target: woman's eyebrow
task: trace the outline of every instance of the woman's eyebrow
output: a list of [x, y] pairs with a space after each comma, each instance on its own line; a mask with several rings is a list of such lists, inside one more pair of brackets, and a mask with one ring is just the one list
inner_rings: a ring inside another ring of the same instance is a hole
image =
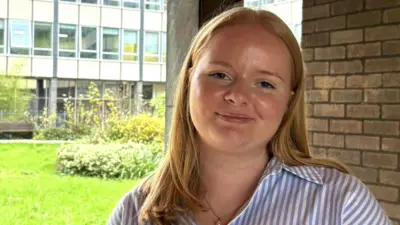
[[278, 78], [284, 82], [285, 82], [283, 78], [276, 72], [272, 72], [268, 70], [260, 69], [259, 68], [256, 72], [261, 74], [265, 74], [271, 76], [277, 77]]

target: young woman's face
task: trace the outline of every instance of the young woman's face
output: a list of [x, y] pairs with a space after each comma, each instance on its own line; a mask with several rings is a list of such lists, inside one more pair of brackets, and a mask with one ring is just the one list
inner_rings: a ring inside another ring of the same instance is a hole
[[291, 56], [284, 43], [277, 37], [260, 26], [242, 25], [232, 25], [220, 29], [210, 40], [200, 57], [193, 71], [190, 87], [189, 99], [191, 116], [201, 142], [207, 146], [221, 150], [235, 152], [265, 149], [266, 145], [278, 129], [288, 105], [291, 94], [290, 82], [291, 74]]

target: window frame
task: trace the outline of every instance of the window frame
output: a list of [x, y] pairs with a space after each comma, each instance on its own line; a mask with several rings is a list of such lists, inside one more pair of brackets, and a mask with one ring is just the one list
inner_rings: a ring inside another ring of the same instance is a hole
[[[31, 55], [42, 57], [50, 57], [52, 56], [53, 48], [53, 31], [54, 27], [53, 23], [45, 22], [34, 21], [33, 24], [33, 31], [32, 35], [33, 43], [32, 47], [33, 49], [33, 54]], [[36, 48], [35, 45], [35, 39], [36, 41], [35, 34], [35, 26], [37, 23], [41, 24], [45, 24], [50, 25], [50, 48]], [[41, 51], [47, 51], [51, 54], [47, 55], [36, 55], [35, 52], [36, 50]]]
[[[129, 29], [123, 29], [121, 43], [122, 48], [121, 53], [122, 54], [120, 58], [122, 60], [120, 61], [129, 62], [138, 62], [139, 60], [139, 51], [138, 51], [140, 47], [139, 32], [139, 30]], [[125, 32], [136, 32], [136, 40], [137, 44], [136, 53], [125, 53], [124, 49], [125, 39]], [[136, 60], [125, 60], [124, 57], [126, 56], [131, 56], [136, 57]]]
[[[160, 39], [160, 31], [144, 31], [144, 35], [143, 42], [144, 40], [143, 47], [143, 59], [144, 63], [160, 63], [161, 46]], [[146, 34], [148, 33], [156, 33], [158, 37], [158, 42], [157, 40], [158, 47], [157, 45], [158, 52], [157, 54], [147, 53], [146, 52], [146, 45], [147, 41]], [[158, 60], [156, 61], [147, 61], [145, 60], [146, 56], [151, 56], [149, 57], [156, 56]]]
[[[162, 31], [160, 32], [161, 34], [161, 38], [160, 42], [161, 52], [160, 50], [161, 58], [160, 56], [161, 63], [166, 63], [167, 53], [168, 49], [167, 48], [167, 32]], [[165, 55], [164, 52], [164, 46], [165, 44]], [[164, 39], [165, 39], [165, 43], [164, 44]]]
[[[78, 32], [77, 26], [78, 27], [76, 24], [61, 24], [60, 22], [58, 32], [58, 47], [57, 51], [58, 53], [58, 57], [63, 58], [78, 58], [78, 47], [77, 49], [78, 42], [77, 38], [79, 38], [77, 31]], [[75, 48], [74, 50], [62, 49], [61, 48], [60, 42], [61, 44], [60, 37], [60, 32], [61, 28], [63, 25], [70, 26], [74, 26], [75, 28]], [[75, 56], [73, 57], [61, 56], [60, 53], [62, 52], [71, 53], [75, 53]]]
[[[79, 26], [79, 58], [82, 59], [95, 60], [99, 59], [99, 27], [95, 26]], [[95, 28], [96, 30], [96, 50], [91, 50], [85, 49], [84, 50], [82, 45], [83, 43], [82, 28]], [[81, 53], [95, 53], [96, 55], [96, 57], [95, 58], [91, 58], [83, 57], [82, 58]]]
[[[9, 20], [8, 39], [9, 43], [8, 44], [8, 54], [13, 55], [19, 55], [28, 56], [32, 55], [32, 21], [20, 20]], [[28, 46], [14, 46], [12, 45], [13, 37], [12, 39], [13, 33], [13, 23], [27, 23], [28, 27], [28, 35], [29, 41]], [[28, 50], [28, 54], [16, 54], [12, 53], [12, 48], [19, 49], [26, 49]]]
[[[100, 59], [102, 60], [117, 61], [121, 61], [121, 48], [122, 44], [121, 37], [121, 30], [123, 29], [119, 28], [105, 27], [101, 27], [101, 54]], [[104, 49], [104, 29], [113, 29], [118, 31], [118, 48], [119, 48], [117, 53], [109, 52], [105, 52]], [[119, 57], [116, 59], [106, 59], [105, 60], [104, 55], [115, 55]]]
[[100, 0], [96, 0], [96, 3], [92, 3], [82, 2], [82, 0], [79, 0], [79, 3], [86, 5], [100, 5], [98, 4], [102, 1]]

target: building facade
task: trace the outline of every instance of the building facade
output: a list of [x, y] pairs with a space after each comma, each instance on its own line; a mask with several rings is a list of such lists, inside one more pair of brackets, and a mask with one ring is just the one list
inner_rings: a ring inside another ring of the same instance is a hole
[[88, 101], [86, 94], [88, 90], [89, 82], [96, 82], [101, 94], [107, 89], [112, 90], [116, 95], [131, 99], [133, 106], [136, 99], [151, 99], [165, 91], [166, 71], [166, 0], [144, 0], [142, 8], [139, 0], [0, 0], [0, 74], [17, 75], [25, 78], [23, 86], [31, 91], [35, 96], [35, 103], [31, 105], [31, 111], [38, 113], [45, 108], [55, 111], [60, 115], [64, 113], [63, 104], [65, 98], [69, 98], [73, 101]]

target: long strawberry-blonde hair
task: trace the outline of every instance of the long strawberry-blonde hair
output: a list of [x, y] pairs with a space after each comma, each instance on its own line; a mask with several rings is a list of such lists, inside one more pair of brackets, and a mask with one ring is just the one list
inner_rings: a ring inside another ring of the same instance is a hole
[[175, 221], [176, 213], [189, 213], [204, 208], [199, 195], [200, 185], [199, 153], [196, 142], [196, 130], [191, 119], [189, 108], [189, 96], [191, 72], [196, 65], [200, 55], [217, 30], [230, 25], [239, 24], [259, 25], [274, 34], [284, 42], [291, 54], [292, 64], [291, 88], [294, 92], [286, 113], [277, 131], [265, 149], [288, 165], [303, 165], [329, 167], [347, 173], [347, 169], [339, 163], [327, 159], [313, 158], [311, 156], [307, 138], [305, 106], [305, 75], [301, 50], [296, 39], [289, 28], [281, 19], [271, 12], [263, 10], [257, 10], [241, 7], [235, 7], [215, 17], [202, 27], [194, 38], [188, 52], [179, 75], [175, 97], [167, 152], [164, 160], [155, 172], [140, 185], [140, 193], [143, 197], [143, 204], [140, 210], [139, 217], [140, 222], [150, 221], [156, 225], [170, 224]]

